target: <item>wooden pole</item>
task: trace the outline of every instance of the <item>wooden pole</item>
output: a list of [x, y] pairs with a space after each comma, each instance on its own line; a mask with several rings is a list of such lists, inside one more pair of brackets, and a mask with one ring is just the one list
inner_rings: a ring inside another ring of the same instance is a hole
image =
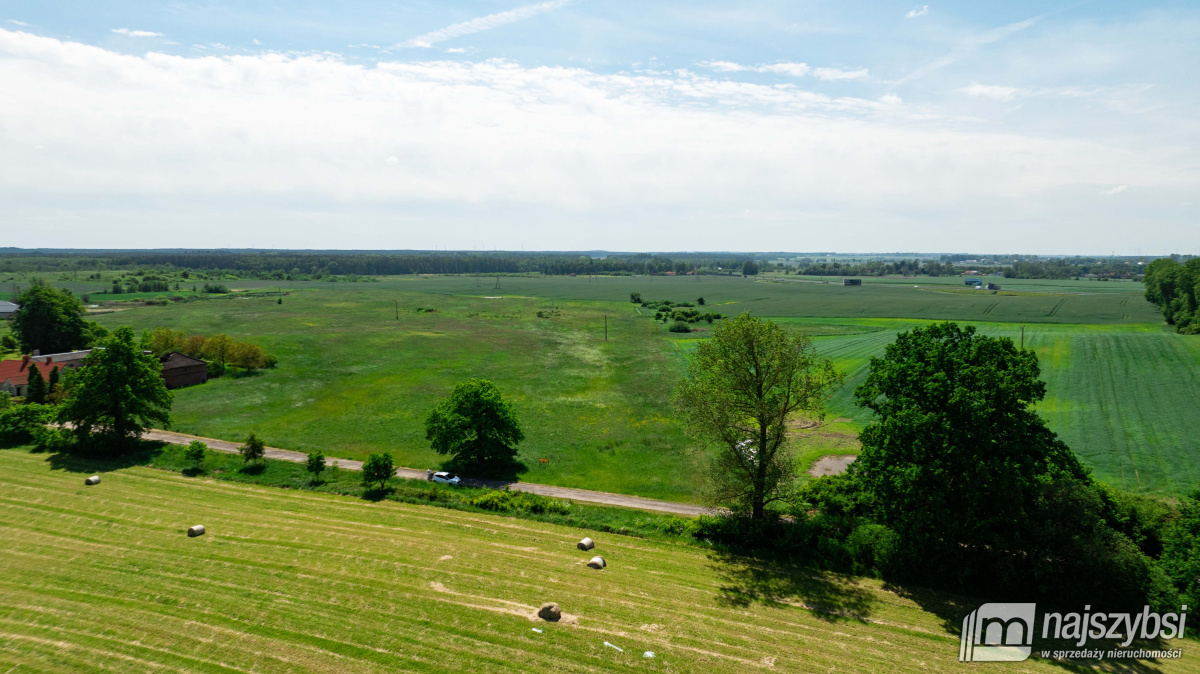
[[1024, 349], [1024, 326], [1021, 326], [1021, 349]]
[[395, 312], [395, 319], [398, 320], [398, 300], [394, 300]]
[[604, 336], [606, 342], [608, 341], [607, 320], [607, 315], [605, 315], [604, 318]]

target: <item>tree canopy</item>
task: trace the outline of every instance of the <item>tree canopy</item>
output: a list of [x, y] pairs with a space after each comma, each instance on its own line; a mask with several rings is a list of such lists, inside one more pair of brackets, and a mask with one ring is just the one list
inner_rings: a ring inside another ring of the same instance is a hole
[[137, 347], [132, 329], [123, 327], [116, 330], [100, 349], [94, 350], [88, 357], [86, 367], [69, 372], [64, 383], [69, 393], [60, 408], [60, 419], [72, 423], [77, 439], [84, 444], [110, 451], [118, 451], [127, 447], [147, 429], [156, 425], [165, 426], [169, 424], [169, 413], [173, 396], [167, 389], [161, 375], [161, 365], [153, 355], [144, 354]]
[[471, 379], [453, 389], [449, 397], [438, 404], [429, 414], [426, 420], [426, 439], [431, 441], [432, 448], [440, 454], [453, 456], [458, 463], [479, 468], [493, 467], [514, 460], [517, 452], [516, 445], [525, 438], [512, 405], [503, 400], [500, 391], [492, 382], [482, 379]]
[[1200, 258], [1193, 258], [1181, 264], [1170, 258], [1159, 258], [1147, 265], [1144, 280], [1146, 299], [1159, 307], [1167, 323], [1174, 326], [1178, 332], [1186, 334], [1200, 334], [1200, 316], [1197, 312], [1200, 301]]
[[674, 398], [685, 424], [695, 436], [716, 446], [709, 494], [714, 503], [749, 514], [753, 520], [764, 517], [768, 505], [788, 498], [798, 474], [795, 458], [788, 445], [787, 420], [792, 414], [802, 410], [817, 418], [823, 415], [824, 403], [842, 379], [829, 360], [817, 355], [810, 339], [803, 335], [790, 336], [780, 325], [745, 314], [720, 324], [714, 329], [713, 338], [700, 343]]
[[88, 345], [89, 327], [83, 317], [85, 310], [81, 302], [68, 289], [61, 290], [35, 283], [21, 293], [15, 302], [20, 306], [12, 318], [12, 329], [22, 350], [28, 353], [38, 349], [44, 354], [70, 351], [83, 348]]
[[872, 358], [867, 378], [855, 391], [857, 402], [877, 415], [860, 435], [863, 449], [848, 473], [861, 487], [875, 519], [895, 531], [900, 541], [896, 564], [911, 578], [974, 591], [1022, 588], [1045, 596], [1106, 598], [1135, 604], [1162, 588], [1161, 575], [1128, 537], [1110, 527], [1115, 511], [1110, 497], [1094, 484], [1079, 460], [1030, 407], [1046, 395], [1035, 353], [1017, 348], [1010, 339], [981, 336], [972, 328], [945, 322], [901, 333], [880, 358]]

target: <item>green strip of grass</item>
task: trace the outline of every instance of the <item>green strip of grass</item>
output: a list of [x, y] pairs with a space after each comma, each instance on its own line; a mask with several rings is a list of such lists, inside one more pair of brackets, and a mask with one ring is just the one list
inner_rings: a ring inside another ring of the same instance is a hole
[[[342, 495], [373, 501], [387, 500], [513, 517], [557, 524], [595, 531], [662, 540], [681, 541], [704, 545], [686, 533], [688, 520], [678, 516], [617, 507], [564, 503], [532, 494], [515, 492], [511, 509], [500, 512], [471, 504], [473, 499], [497, 491], [489, 488], [456, 487], [434, 484], [421, 480], [393, 478], [384, 490], [364, 486], [361, 472], [328, 467], [317, 481], [300, 463], [265, 458], [260, 464], [247, 465], [240, 456], [210, 451], [201, 469], [197, 470], [183, 455], [185, 446], [144, 442], [144, 449], [136, 455], [116, 460], [93, 459], [62, 455], [54, 459], [74, 471], [101, 473], [134, 464], [180, 473], [186, 476]], [[551, 512], [557, 506], [566, 505], [565, 512]]]

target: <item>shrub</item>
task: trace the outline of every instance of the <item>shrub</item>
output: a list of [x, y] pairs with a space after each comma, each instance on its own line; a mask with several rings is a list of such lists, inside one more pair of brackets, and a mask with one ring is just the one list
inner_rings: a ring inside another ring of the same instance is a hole
[[21, 405], [16, 405], [0, 411], [0, 444], [9, 445], [16, 445], [28, 443], [34, 441], [37, 432], [44, 427], [52, 418], [54, 410], [52, 406], [33, 403]]
[[387, 453], [370, 454], [362, 467], [362, 477], [364, 484], [369, 484], [373, 482], [378, 482], [380, 489], [385, 488], [387, 481], [395, 474], [395, 468], [391, 454]]
[[679, 333], [689, 333], [693, 330], [684, 322], [675, 322], [669, 327], [669, 331]]
[[246, 442], [238, 449], [246, 463], [261, 461], [265, 455], [265, 442], [259, 438], [253, 431], [247, 437]]
[[191, 463], [198, 469], [202, 467], [208, 447], [204, 442], [196, 440], [190, 443], [184, 453], [184, 458]]
[[312, 474], [314, 480], [318, 479], [320, 475], [326, 468], [325, 457], [320, 450], [308, 453], [306, 463], [306, 470]]
[[203, 287], [203, 292], [210, 294], [225, 294], [229, 292], [227, 287], [223, 284], [219, 283], [205, 283]]

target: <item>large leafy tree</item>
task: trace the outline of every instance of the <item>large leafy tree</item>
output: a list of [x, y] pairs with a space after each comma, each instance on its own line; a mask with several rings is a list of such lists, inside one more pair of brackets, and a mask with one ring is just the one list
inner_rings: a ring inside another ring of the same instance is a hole
[[1153, 261], [1148, 265], [1144, 276], [1145, 298], [1152, 303], [1159, 307], [1167, 323], [1174, 326], [1178, 332], [1189, 334], [1200, 334], [1200, 318], [1197, 314], [1197, 310], [1200, 306], [1200, 258], [1190, 259], [1182, 265], [1170, 258], [1161, 258]]
[[908, 562], [933, 576], [956, 575], [993, 564], [998, 575], [1033, 545], [1024, 533], [1046, 523], [1036, 520], [1043, 504], [1053, 501], [1045, 486], [1063, 480], [1087, 487], [1091, 480], [1071, 450], [1053, 434], [1030, 407], [1046, 395], [1035, 353], [1017, 348], [1010, 339], [986, 337], [952, 323], [941, 323], [899, 334], [881, 358], [872, 358], [866, 380], [854, 391], [859, 405], [871, 409], [877, 416], [861, 433], [862, 451], [850, 471], [871, 496], [879, 518], [900, 535]]
[[1200, 603], [1200, 489], [1181, 500], [1179, 517], [1168, 527], [1162, 558], [1164, 570], [1173, 582], [1180, 593], [1182, 603], [1194, 607]]
[[762, 518], [772, 503], [789, 498], [798, 473], [795, 457], [788, 445], [787, 420], [799, 411], [821, 417], [827, 398], [843, 379], [829, 360], [818, 356], [808, 336], [788, 334], [780, 325], [745, 314], [716, 326], [712, 339], [702, 342], [688, 365], [687, 375], [676, 391], [676, 406], [692, 434], [717, 447], [710, 477], [710, 498], [716, 504], [749, 514], [754, 519]]
[[61, 290], [35, 283], [21, 293], [16, 301], [19, 306], [12, 319], [12, 328], [23, 351], [39, 350], [43, 353], [55, 353], [80, 349], [87, 346], [89, 334], [88, 324], [83, 318], [85, 310], [81, 302], [68, 289]]
[[503, 400], [500, 390], [491, 382], [483, 379], [472, 379], [455, 387], [450, 395], [431, 411], [426, 420], [426, 439], [431, 441], [432, 448], [440, 454], [453, 456], [458, 463], [478, 468], [495, 467], [514, 460], [517, 452], [516, 445], [524, 439], [523, 431], [511, 404]]
[[70, 372], [64, 382], [68, 389], [68, 395], [60, 409], [60, 419], [73, 425], [74, 433], [84, 446], [93, 446], [103, 451], [118, 451], [128, 448], [148, 427], [168, 425], [172, 395], [167, 389], [161, 375], [161, 365], [153, 355], [144, 354], [137, 347], [133, 331], [126, 326], [116, 330], [103, 346], [90, 354], [85, 367]]

